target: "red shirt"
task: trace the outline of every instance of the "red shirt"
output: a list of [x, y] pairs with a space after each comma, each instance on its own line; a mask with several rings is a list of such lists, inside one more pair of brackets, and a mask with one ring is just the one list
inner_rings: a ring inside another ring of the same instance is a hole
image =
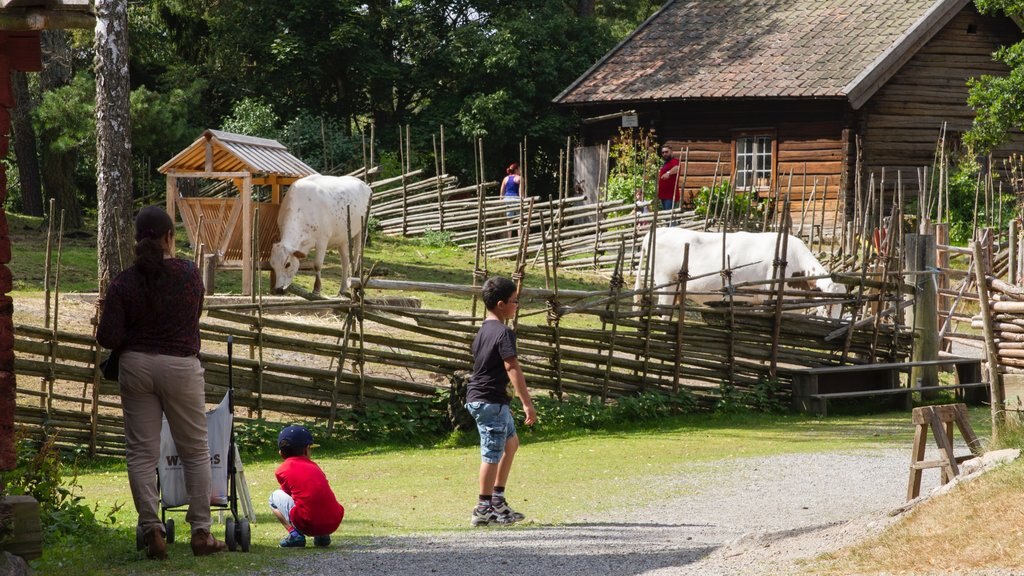
[[344, 515], [344, 508], [338, 503], [325, 475], [319, 466], [307, 457], [303, 456], [288, 457], [278, 466], [275, 475], [283, 491], [293, 497], [294, 505], [291, 511], [290, 521], [297, 530], [306, 535], [318, 536], [332, 534], [341, 523]]
[[679, 160], [673, 157], [664, 163], [659, 171], [658, 188], [658, 199], [671, 200], [675, 199], [676, 193], [676, 187], [678, 180], [678, 173], [664, 179], [660, 178], [667, 172], [680, 164]]

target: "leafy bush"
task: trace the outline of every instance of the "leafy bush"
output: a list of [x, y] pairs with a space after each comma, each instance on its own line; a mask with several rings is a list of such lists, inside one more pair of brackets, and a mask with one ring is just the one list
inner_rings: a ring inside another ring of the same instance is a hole
[[429, 229], [418, 239], [418, 243], [422, 246], [436, 248], [455, 246], [452, 233], [449, 231], [437, 231]]
[[635, 193], [639, 189], [644, 200], [654, 200], [657, 189], [657, 176], [662, 161], [658, 152], [658, 145], [653, 130], [620, 128], [618, 136], [611, 141], [609, 153], [610, 171], [607, 182], [609, 199], [622, 201], [631, 204], [636, 201]]
[[[83, 496], [79, 495], [82, 488], [77, 479], [77, 469], [72, 465], [70, 469], [55, 444], [57, 437], [54, 435], [40, 445], [22, 438], [17, 442], [17, 464], [15, 469], [4, 474], [4, 481], [8, 495], [30, 495], [39, 502], [40, 518], [44, 534], [44, 541], [51, 541], [64, 535], [81, 533], [99, 529], [100, 523], [96, 516], [96, 509], [91, 509], [83, 503]], [[108, 512], [104, 521], [113, 525], [118, 506]], [[0, 538], [5, 534], [0, 526]]]
[[382, 405], [370, 404], [349, 414], [347, 423], [354, 438], [362, 440], [372, 440], [376, 441], [390, 439], [411, 440], [416, 438], [438, 436], [446, 430], [447, 422], [444, 410], [443, 394], [438, 394], [430, 404], [412, 401], [407, 403]]
[[[986, 210], [984, 196], [985, 176], [982, 172], [982, 166], [969, 152], [955, 153], [957, 158], [955, 168], [948, 176], [949, 231], [951, 242], [958, 245], [966, 245], [972, 238], [972, 232], [976, 223], [978, 227], [993, 226], [1001, 222], [1005, 223], [1012, 219], [1016, 209], [1015, 198], [1011, 195], [1004, 195], [1002, 202], [1002, 213], [1000, 213], [1000, 202], [998, 194], [993, 195], [993, 201]], [[934, 186], [938, 185], [938, 171], [933, 172]]]
[[713, 187], [704, 186], [700, 190], [694, 200], [695, 211], [700, 216], [705, 216], [710, 212], [714, 215], [722, 215], [726, 213], [726, 204], [731, 202], [731, 206], [728, 210], [730, 215], [729, 220], [730, 224], [738, 224], [744, 221], [749, 215], [750, 221], [759, 222], [763, 219], [765, 210], [768, 210], [771, 203], [767, 200], [759, 201], [756, 192], [748, 191], [733, 191], [729, 179], [724, 179]]
[[752, 410], [757, 412], [772, 413], [781, 413], [786, 411], [786, 405], [781, 401], [780, 391], [781, 385], [777, 379], [763, 377], [750, 391], [739, 391], [727, 382], [723, 382], [720, 387], [721, 397], [717, 406], [718, 410], [724, 412], [748, 412]]
[[538, 397], [534, 399], [539, 421], [546, 427], [561, 429], [597, 429], [611, 425], [651, 420], [662, 417], [690, 413], [696, 409], [696, 403], [692, 395], [687, 390], [676, 394], [664, 394], [656, 392], [648, 392], [633, 396], [624, 396], [606, 404], [597, 397], [577, 396], [567, 396], [560, 402], [554, 398]]

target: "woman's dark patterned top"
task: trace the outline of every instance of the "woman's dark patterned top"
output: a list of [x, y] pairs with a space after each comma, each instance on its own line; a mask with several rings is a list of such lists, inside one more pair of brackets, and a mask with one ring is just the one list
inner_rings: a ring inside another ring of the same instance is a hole
[[198, 269], [190, 260], [176, 259], [163, 259], [164, 271], [151, 295], [146, 289], [143, 277], [135, 266], [123, 271], [109, 285], [97, 333], [97, 340], [104, 348], [154, 353], [181, 357], [198, 355], [200, 347], [199, 319], [204, 299], [204, 289]]

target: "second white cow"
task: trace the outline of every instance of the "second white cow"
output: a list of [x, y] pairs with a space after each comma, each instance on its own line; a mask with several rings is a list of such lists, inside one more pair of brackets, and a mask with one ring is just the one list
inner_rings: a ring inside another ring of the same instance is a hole
[[[677, 281], [684, 257], [684, 245], [690, 244], [688, 268], [691, 279], [687, 283], [687, 298], [702, 303], [722, 299], [717, 295], [691, 293], [716, 291], [722, 289], [722, 248], [723, 237], [721, 233], [701, 232], [680, 228], [658, 228], [656, 234], [656, 246], [651, 277], [654, 286], [660, 286]], [[774, 267], [777, 233], [732, 232], [725, 235], [725, 253], [733, 270], [731, 283], [771, 279], [775, 273]], [[788, 236], [785, 277], [814, 276], [828, 275], [827, 271], [799, 237]], [[643, 287], [651, 234], [644, 239], [635, 287], [639, 292]], [[836, 293], [845, 291], [845, 287], [827, 278], [809, 281], [807, 288]], [[671, 306], [676, 298], [674, 285], [659, 290], [658, 303], [662, 306]], [[819, 308], [819, 314], [837, 317], [840, 306]], [[763, 300], [755, 295], [746, 300]]]
[[342, 176], [311, 175], [298, 180], [288, 189], [281, 206], [278, 217], [280, 240], [271, 247], [270, 262], [275, 275], [273, 291], [278, 294], [290, 285], [299, 268], [300, 262], [312, 250], [316, 250], [314, 293], [319, 294], [321, 289], [321, 272], [328, 247], [340, 251], [342, 274], [341, 293], [347, 286], [351, 271], [349, 248], [351, 242], [357, 257], [361, 252], [364, 220], [370, 203], [371, 189], [366, 183], [354, 177]]

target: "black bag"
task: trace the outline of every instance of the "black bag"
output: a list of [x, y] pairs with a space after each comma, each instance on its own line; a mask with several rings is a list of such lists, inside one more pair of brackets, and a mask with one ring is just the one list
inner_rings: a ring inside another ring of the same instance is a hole
[[117, 381], [119, 376], [119, 358], [120, 352], [117, 350], [112, 350], [104, 360], [100, 364], [101, 373], [104, 379], [113, 381]]

